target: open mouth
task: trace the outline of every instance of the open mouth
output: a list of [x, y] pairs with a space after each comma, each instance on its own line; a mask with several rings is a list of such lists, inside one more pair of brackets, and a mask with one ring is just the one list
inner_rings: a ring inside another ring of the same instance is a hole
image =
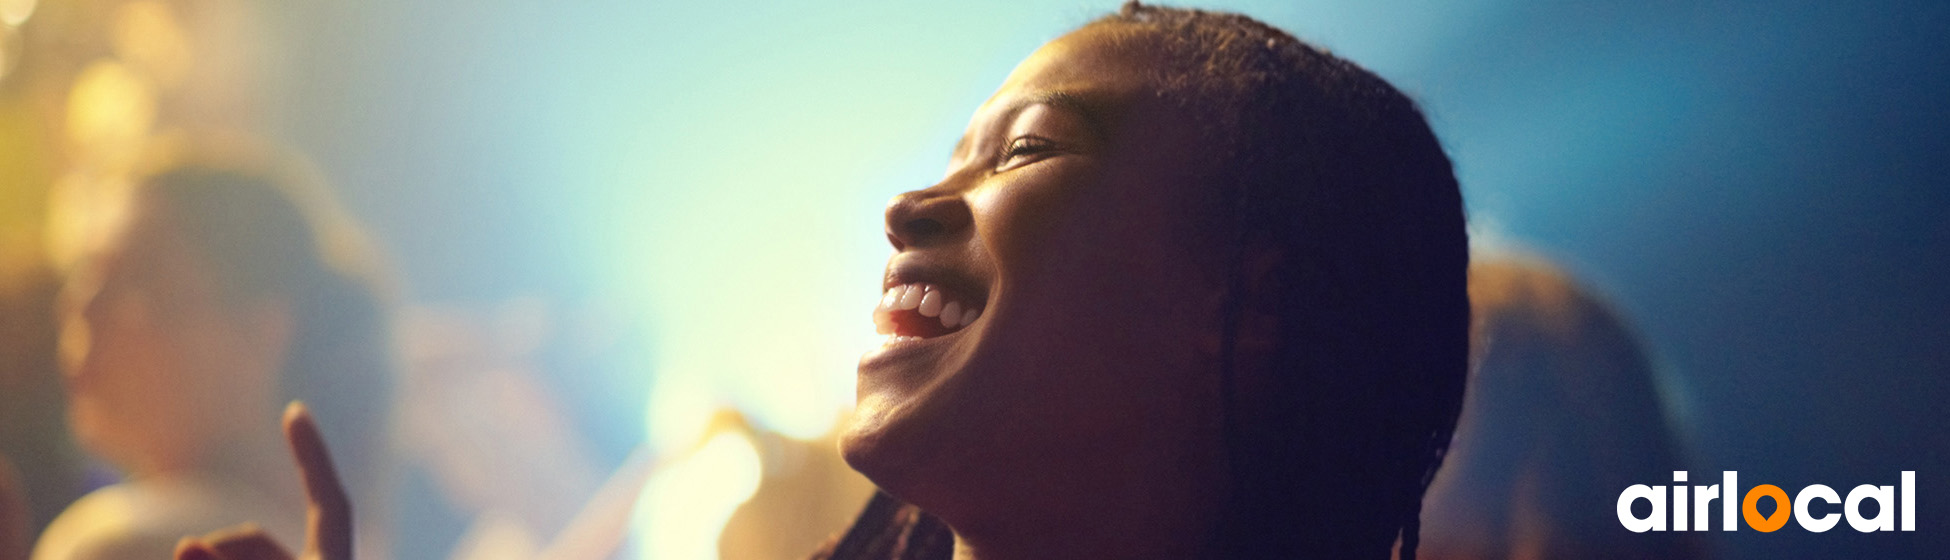
[[927, 283], [909, 283], [888, 288], [873, 315], [878, 334], [890, 335], [889, 342], [933, 338], [958, 332], [979, 319], [981, 313], [980, 302], [957, 294], [938, 285]]

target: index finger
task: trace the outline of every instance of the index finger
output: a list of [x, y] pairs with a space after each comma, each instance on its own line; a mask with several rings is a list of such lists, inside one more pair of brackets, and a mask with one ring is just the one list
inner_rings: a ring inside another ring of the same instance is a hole
[[339, 480], [325, 443], [314, 419], [302, 402], [293, 401], [286, 409], [283, 420], [284, 431], [299, 465], [310, 504], [308, 515], [308, 554], [315, 551], [320, 560], [350, 560], [352, 547], [352, 515], [349, 499]]

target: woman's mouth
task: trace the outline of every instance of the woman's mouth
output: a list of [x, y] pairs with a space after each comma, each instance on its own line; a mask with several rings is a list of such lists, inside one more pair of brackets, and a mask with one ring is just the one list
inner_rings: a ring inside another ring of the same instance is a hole
[[926, 283], [910, 283], [895, 286], [887, 290], [875, 311], [873, 317], [878, 334], [890, 335], [889, 343], [937, 337], [959, 332], [981, 316], [980, 301], [971, 301], [937, 285]]

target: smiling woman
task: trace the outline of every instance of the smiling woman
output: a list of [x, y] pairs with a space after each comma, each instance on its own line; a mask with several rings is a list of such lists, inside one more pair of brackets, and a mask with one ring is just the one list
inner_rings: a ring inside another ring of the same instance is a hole
[[946, 557], [998, 558], [1386, 557], [1399, 536], [1405, 558], [1414, 554], [1419, 503], [1455, 423], [1466, 366], [1468, 311], [1463, 288], [1467, 255], [1460, 196], [1447, 159], [1412, 102], [1374, 75], [1242, 15], [1132, 5], [1048, 44], [1024, 61], [974, 117], [940, 184], [896, 197], [885, 214], [893, 248], [876, 322], [890, 339], [860, 362], [859, 411], [841, 446], [849, 462], [908, 508], [882, 496], [851, 533], [823, 553], [832, 558]]

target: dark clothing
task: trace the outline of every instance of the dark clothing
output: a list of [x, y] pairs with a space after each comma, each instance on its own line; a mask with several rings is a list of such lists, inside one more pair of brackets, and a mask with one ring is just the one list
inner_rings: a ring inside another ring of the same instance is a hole
[[862, 513], [848, 530], [811, 556], [809, 560], [950, 560], [953, 555], [954, 536], [946, 525], [912, 505], [906, 504], [882, 492], [876, 492]]

